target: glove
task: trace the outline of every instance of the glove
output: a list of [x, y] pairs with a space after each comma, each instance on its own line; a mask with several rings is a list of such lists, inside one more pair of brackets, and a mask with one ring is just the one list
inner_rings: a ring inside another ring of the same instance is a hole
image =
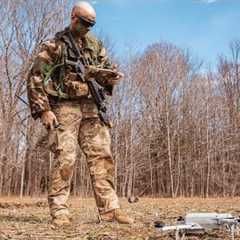
[[41, 121], [43, 125], [44, 125], [47, 130], [53, 130], [53, 129], [58, 127], [59, 125], [59, 124], [55, 115], [52, 111], [43, 111], [41, 115]]
[[120, 83], [121, 78], [125, 77], [124, 76], [124, 74], [120, 72], [118, 72], [116, 77], [114, 78], [108, 79], [105, 83], [106, 85], [110, 85], [114, 86]]
[[116, 72], [116, 77], [107, 79], [105, 82], [106, 85], [109, 85], [114, 86], [118, 84], [119, 84], [120, 81], [123, 77], [124, 79], [124, 74], [120, 72], [117, 71], [117, 67], [118, 67], [115, 63], [112, 68], [113, 71]]

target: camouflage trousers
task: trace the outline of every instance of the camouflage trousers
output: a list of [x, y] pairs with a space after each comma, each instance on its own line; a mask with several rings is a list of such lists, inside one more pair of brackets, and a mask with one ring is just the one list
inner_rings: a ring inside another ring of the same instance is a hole
[[108, 128], [101, 123], [97, 116], [97, 110], [95, 105], [90, 101], [82, 101], [78, 103], [68, 102], [61, 103], [52, 109], [56, 116], [60, 124], [58, 128], [49, 132], [49, 144], [53, 157], [53, 161], [50, 176], [50, 183], [49, 187], [48, 200], [51, 216], [55, 217], [63, 214], [68, 216], [68, 205], [67, 203], [70, 192], [71, 179], [73, 174], [74, 163], [77, 156], [77, 147], [78, 143], [86, 158], [92, 183], [96, 204], [100, 213], [104, 213], [114, 209], [119, 208], [118, 198], [114, 189], [114, 163], [111, 152], [110, 147], [111, 142]]

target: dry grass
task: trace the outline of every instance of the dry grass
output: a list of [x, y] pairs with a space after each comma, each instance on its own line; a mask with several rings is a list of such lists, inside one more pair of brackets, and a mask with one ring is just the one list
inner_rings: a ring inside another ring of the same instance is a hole
[[[121, 199], [121, 205], [126, 212], [135, 217], [136, 223], [131, 226], [121, 225], [114, 223], [99, 223], [95, 203], [93, 199], [87, 199], [73, 198], [70, 200], [73, 225], [66, 229], [52, 230], [49, 225], [50, 219], [47, 204], [45, 198], [25, 198], [21, 200], [17, 198], [0, 198], [0, 240], [5, 239], [19, 239], [30, 240], [55, 239], [53, 240], [68, 239], [97, 240], [115, 240], [119, 239], [128, 240], [134, 239], [141, 240], [147, 240], [174, 239], [170, 236], [160, 234], [153, 226], [154, 221], [161, 220], [167, 223], [175, 223], [177, 217], [181, 215], [184, 216], [187, 212], [204, 211], [212, 212], [214, 211], [223, 213], [227, 212], [238, 216], [240, 212], [240, 198], [225, 198], [203, 199], [199, 198], [157, 199], [143, 198], [137, 203], [129, 205], [125, 199]], [[214, 233], [210, 233], [198, 238], [194, 237], [186, 239], [200, 239], [210, 240], [217, 239], [230, 239], [228, 235], [220, 231]], [[239, 235], [236, 239], [240, 239]]]

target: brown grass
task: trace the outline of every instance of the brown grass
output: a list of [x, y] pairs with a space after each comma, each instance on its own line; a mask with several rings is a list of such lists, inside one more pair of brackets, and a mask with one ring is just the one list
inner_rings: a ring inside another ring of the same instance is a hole
[[[70, 200], [72, 220], [72, 226], [66, 229], [52, 230], [49, 225], [50, 219], [47, 204], [45, 198], [24, 198], [22, 199], [10, 197], [11, 198], [0, 198], [0, 240], [5, 239], [17, 239], [30, 240], [55, 239], [53, 240], [68, 239], [97, 240], [115, 240], [119, 239], [128, 240], [147, 240], [174, 239], [168, 234], [162, 234], [153, 227], [154, 221], [159, 220], [169, 224], [174, 224], [178, 216], [183, 216], [188, 212], [205, 211], [212, 212], [231, 213], [238, 217], [240, 210], [240, 198], [211, 198], [207, 199], [195, 198], [159, 199], [143, 198], [138, 202], [133, 204], [128, 204], [125, 199], [121, 199], [122, 208], [137, 220], [132, 226], [121, 225], [114, 223], [98, 223], [98, 217], [97, 210], [93, 199], [87, 199], [73, 198]], [[209, 233], [200, 237], [188, 237], [187, 239], [206, 239], [210, 240], [217, 239], [230, 239], [228, 235], [222, 231]], [[236, 239], [240, 239], [238, 235]]]

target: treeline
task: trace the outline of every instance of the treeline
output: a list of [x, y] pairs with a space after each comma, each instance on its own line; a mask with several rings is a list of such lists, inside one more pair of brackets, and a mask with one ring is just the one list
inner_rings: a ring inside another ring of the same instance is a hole
[[[130, 54], [120, 65], [125, 74], [125, 78], [115, 90], [111, 105], [109, 110], [115, 127], [111, 130], [113, 155], [116, 161], [116, 180], [117, 190], [120, 196], [162, 196], [166, 197], [187, 196], [240, 196], [240, 166], [239, 162], [240, 154], [240, 74], [239, 68], [240, 58], [240, 41], [235, 41], [230, 44], [229, 52], [217, 59], [217, 66], [214, 70], [203, 68], [203, 63], [194, 59], [190, 52], [168, 43], [159, 42], [150, 46], [141, 54]], [[40, 123], [32, 120], [26, 103], [26, 75], [39, 44], [63, 26], [68, 20], [68, 4], [64, 1], [42, 1], [38, 0], [13, 2], [8, 0], [3, 0], [0, 10], [0, 73], [0, 195], [39, 195], [47, 192], [48, 174], [52, 164], [52, 157], [47, 148], [47, 133]], [[83, 154], [79, 151], [79, 157], [76, 162], [72, 184], [72, 195], [87, 196], [92, 194], [91, 184], [88, 171]]]

